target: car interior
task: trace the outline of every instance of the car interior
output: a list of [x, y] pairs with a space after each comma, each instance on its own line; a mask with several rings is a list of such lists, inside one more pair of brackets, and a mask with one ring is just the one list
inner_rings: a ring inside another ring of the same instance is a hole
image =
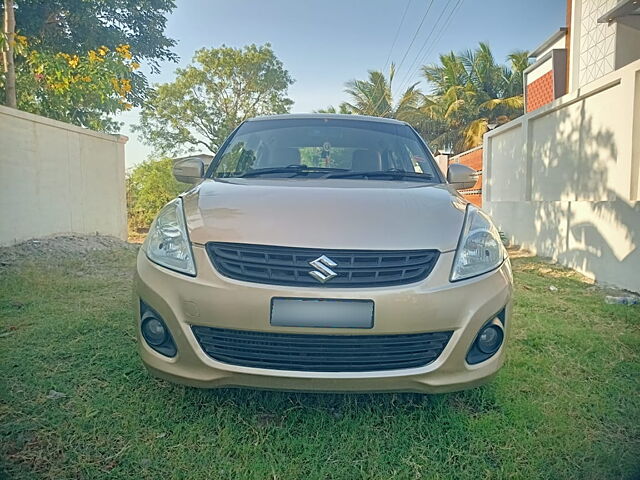
[[[382, 151], [367, 149], [348, 149], [353, 151], [346, 157], [350, 157], [350, 162], [344, 162], [338, 166], [354, 171], [381, 171], [389, 169], [398, 169], [414, 171], [409, 158], [399, 159], [389, 150]], [[275, 147], [271, 148], [259, 148], [254, 162], [252, 168], [263, 168], [284, 167], [294, 165], [308, 164], [302, 161], [301, 156], [300, 149], [293, 147]], [[349, 153], [342, 151], [343, 158], [345, 153]], [[331, 157], [327, 156], [327, 160]]]

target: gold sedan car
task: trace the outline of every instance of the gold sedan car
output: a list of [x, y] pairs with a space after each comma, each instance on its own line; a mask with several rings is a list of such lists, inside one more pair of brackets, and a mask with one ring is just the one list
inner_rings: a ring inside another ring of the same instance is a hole
[[422, 139], [408, 124], [394, 120], [346, 115], [286, 115], [256, 118], [242, 123], [225, 142], [207, 169], [197, 157], [175, 164], [176, 178], [198, 184], [168, 204], [159, 213], [138, 256], [135, 280], [135, 310], [141, 360], [153, 375], [172, 381], [205, 388], [235, 386], [284, 390], [325, 391], [411, 391], [429, 393], [452, 391], [481, 385], [501, 368], [511, 316], [512, 278], [510, 264], [496, 228], [486, 214], [463, 199], [455, 189], [473, 186], [476, 172], [462, 165], [451, 165], [445, 179]]

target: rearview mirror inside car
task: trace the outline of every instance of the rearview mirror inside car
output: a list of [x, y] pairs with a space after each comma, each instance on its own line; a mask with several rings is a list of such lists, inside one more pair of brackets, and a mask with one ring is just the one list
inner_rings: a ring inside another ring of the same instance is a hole
[[457, 190], [472, 188], [476, 184], [478, 177], [477, 171], [465, 165], [453, 163], [448, 166], [447, 181]]
[[173, 167], [173, 175], [178, 181], [186, 183], [198, 183], [205, 173], [205, 167], [203, 161], [197, 158], [186, 158], [188, 159], [181, 160], [175, 163]]

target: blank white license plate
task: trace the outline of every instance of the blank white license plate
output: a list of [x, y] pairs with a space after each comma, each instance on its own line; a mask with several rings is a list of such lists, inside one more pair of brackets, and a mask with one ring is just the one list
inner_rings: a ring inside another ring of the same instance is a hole
[[272, 298], [270, 323], [274, 326], [303, 327], [348, 328], [372, 328], [374, 317], [374, 302], [370, 300], [315, 299], [283, 298]]

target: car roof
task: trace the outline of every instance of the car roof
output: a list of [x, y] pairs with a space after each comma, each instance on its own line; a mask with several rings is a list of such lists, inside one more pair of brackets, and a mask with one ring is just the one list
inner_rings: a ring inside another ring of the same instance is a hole
[[399, 125], [406, 125], [406, 122], [400, 121], [395, 119], [379, 117], [359, 115], [345, 114], [319, 113], [314, 113], [310, 114], [283, 114], [264, 116], [255, 117], [247, 120], [248, 122], [263, 121], [282, 119], [336, 119], [356, 121], [372, 121], [382, 123], [389, 123]]

